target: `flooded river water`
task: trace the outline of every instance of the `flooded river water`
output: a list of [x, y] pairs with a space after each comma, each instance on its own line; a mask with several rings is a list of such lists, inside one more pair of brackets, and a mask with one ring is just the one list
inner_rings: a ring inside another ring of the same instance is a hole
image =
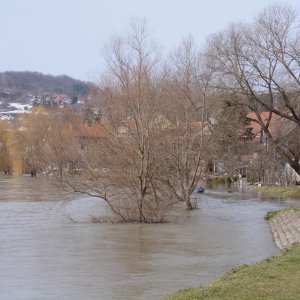
[[250, 194], [230, 193], [219, 191], [210, 191], [199, 195], [199, 209], [191, 212], [184, 211], [178, 221], [164, 224], [126, 224], [92, 223], [91, 218], [101, 212], [101, 200], [90, 199], [79, 195], [61, 195], [48, 184], [39, 182], [35, 179], [23, 177], [18, 179], [0, 177], [0, 299], [159, 299], [163, 296], [183, 288], [195, 287], [209, 283], [232, 268], [241, 264], [254, 263], [278, 252], [273, 242], [269, 228], [263, 217], [267, 211], [282, 208], [292, 204], [289, 200], [260, 199]]

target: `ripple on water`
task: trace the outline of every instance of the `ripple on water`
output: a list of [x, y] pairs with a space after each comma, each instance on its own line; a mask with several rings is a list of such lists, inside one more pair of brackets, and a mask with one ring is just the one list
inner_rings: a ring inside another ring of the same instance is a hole
[[71, 202], [72, 196], [54, 192], [53, 187], [46, 182], [37, 184], [33, 178], [0, 178], [0, 299], [157, 299], [166, 294], [182, 288], [202, 285], [210, 282], [237, 265], [255, 262], [277, 252], [268, 226], [263, 219], [264, 214], [269, 210], [285, 207], [290, 203], [269, 199], [261, 200], [252, 195], [209, 191], [205, 194], [197, 195], [200, 209], [192, 212], [184, 211], [178, 221], [164, 224], [96, 224], [89, 221], [94, 216], [98, 216], [104, 213], [100, 200], [77, 196]]

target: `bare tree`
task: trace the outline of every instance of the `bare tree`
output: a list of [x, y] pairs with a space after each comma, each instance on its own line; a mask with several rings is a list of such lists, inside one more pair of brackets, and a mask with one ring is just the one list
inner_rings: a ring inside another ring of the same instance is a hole
[[[214, 73], [214, 83], [222, 92], [222, 96], [229, 105], [241, 106], [246, 112], [253, 111], [256, 115], [254, 121], [259, 123], [264, 133], [278, 153], [300, 175], [300, 149], [296, 148], [289, 142], [299, 128], [300, 122], [299, 90], [300, 84], [299, 78], [300, 74], [300, 56], [299, 29], [295, 12], [290, 7], [274, 4], [263, 11], [251, 25], [242, 24], [232, 25], [226, 30], [214, 35], [209, 39], [206, 54], [208, 68]], [[277, 136], [270, 131], [270, 121], [275, 114], [286, 121], [288, 130], [285, 135]], [[263, 110], [270, 113], [267, 121], [263, 121], [260, 114]]]
[[[82, 159], [85, 163], [85, 176], [84, 180], [68, 182], [76, 191], [86, 193], [93, 196], [100, 197], [106, 202], [115, 215], [122, 221], [155, 222], [161, 222], [165, 219], [167, 211], [179, 201], [173, 195], [174, 193], [160, 179], [166, 156], [159, 152], [161, 148], [164, 118], [160, 118], [159, 110], [161, 97], [160, 74], [157, 51], [147, 35], [145, 22], [132, 21], [130, 35], [123, 37], [116, 37], [106, 45], [104, 54], [107, 65], [107, 72], [101, 82], [99, 98], [103, 113], [100, 123], [105, 133], [102, 139], [95, 143], [88, 140], [84, 146], [85, 151]], [[97, 152], [99, 157], [94, 157]]]
[[165, 162], [168, 176], [164, 179], [172, 189], [179, 200], [185, 202], [189, 209], [193, 209], [196, 205], [192, 201], [191, 197], [202, 177], [205, 163], [204, 162], [207, 157], [207, 147], [208, 137], [205, 133], [207, 123], [207, 84], [210, 78], [200, 74], [201, 68], [201, 60], [198, 49], [197, 50], [191, 37], [185, 39], [172, 55], [170, 60], [169, 75], [166, 80], [165, 85], [165, 106], [163, 110], [172, 122], [173, 126], [169, 131], [168, 136], [168, 141], [165, 146], [170, 157]]
[[23, 159], [32, 170], [41, 171], [47, 173], [55, 171], [60, 181], [62, 181], [64, 171], [70, 168], [78, 159], [78, 144], [76, 136], [77, 126], [78, 122], [76, 116], [70, 111], [66, 109], [48, 110], [41, 108], [37, 108], [29, 114], [24, 115], [21, 121], [22, 129], [19, 136], [22, 138], [23, 150]]

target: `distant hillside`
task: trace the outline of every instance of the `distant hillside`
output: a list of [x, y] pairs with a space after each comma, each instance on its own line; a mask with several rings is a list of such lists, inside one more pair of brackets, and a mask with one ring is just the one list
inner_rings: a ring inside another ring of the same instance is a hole
[[52, 107], [56, 106], [63, 107], [76, 104], [81, 106], [86, 104], [90, 98], [90, 88], [92, 85], [82, 81], [69, 77], [65, 75], [59, 76], [46, 75], [36, 72], [16, 72], [10, 71], [6, 72], [0, 73], [0, 119], [5, 120], [11, 120], [16, 118], [20, 114], [28, 112], [32, 106], [41, 105], [48, 107]]
[[30, 71], [19, 72], [9, 71], [7, 72], [0, 73], [0, 92], [15, 94], [23, 94], [27, 93], [36, 94], [42, 94], [46, 92], [55, 93], [61, 93], [71, 97], [75, 96], [80, 97], [86, 97], [89, 93], [89, 89], [88, 84], [79, 80], [63, 75], [59, 76], [45, 75], [41, 73], [37, 72], [28, 72]]

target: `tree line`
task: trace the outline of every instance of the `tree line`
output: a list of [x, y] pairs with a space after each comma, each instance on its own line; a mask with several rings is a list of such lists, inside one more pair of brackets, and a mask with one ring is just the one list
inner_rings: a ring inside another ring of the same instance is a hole
[[22, 71], [17, 72], [13, 71], [8, 71], [0, 73], [0, 90], [3, 92], [7, 91], [15, 94], [24, 93], [28, 92], [33, 93], [41, 94], [45, 92], [59, 93], [63, 93], [71, 97], [75, 95], [80, 97], [89, 95], [89, 84], [65, 75], [58, 76], [48, 75], [43, 74], [38, 72]]

